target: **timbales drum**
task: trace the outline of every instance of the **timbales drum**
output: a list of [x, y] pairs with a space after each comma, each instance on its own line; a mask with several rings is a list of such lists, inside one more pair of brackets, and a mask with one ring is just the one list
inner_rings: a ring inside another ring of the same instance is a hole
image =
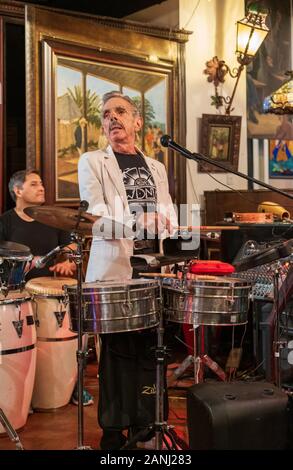
[[[36, 363], [36, 333], [32, 305], [28, 293], [12, 292], [5, 297], [0, 294], [0, 405], [11, 424], [16, 429], [22, 428], [26, 423], [32, 396], [35, 375]], [[0, 433], [4, 432], [3, 428], [0, 424]]]
[[75, 279], [59, 277], [42, 277], [31, 279], [26, 285], [26, 289], [31, 295], [34, 302], [35, 318], [37, 337], [37, 358], [36, 375], [32, 401], [33, 408], [46, 410], [59, 408], [69, 403], [75, 384], [77, 377], [77, 364], [76, 360], [77, 340], [77, 335], [70, 331], [69, 326], [68, 306], [65, 297], [63, 285], [77, 284]]
[[2, 242], [0, 244], [0, 294], [7, 295], [8, 291], [23, 289], [25, 282], [24, 278], [26, 265], [33, 257], [30, 250], [27, 246], [11, 242]]
[[185, 323], [196, 325], [237, 325], [246, 323], [249, 304], [249, 300], [250, 284], [246, 281], [237, 278], [210, 276], [197, 276], [197, 278], [192, 280], [187, 280], [169, 279], [164, 282], [163, 290], [164, 308], [166, 319], [172, 322]]
[[[159, 321], [159, 289], [158, 282], [154, 280], [139, 279], [125, 281], [123, 284], [115, 281], [84, 283], [82, 286], [82, 310], [83, 332], [90, 333], [109, 333], [124, 332], [147, 329], [158, 325]], [[71, 323], [71, 327], [73, 331], [78, 331], [78, 312], [77, 291], [76, 286], [66, 286], [65, 289], [67, 293], [69, 301], [69, 308]]]

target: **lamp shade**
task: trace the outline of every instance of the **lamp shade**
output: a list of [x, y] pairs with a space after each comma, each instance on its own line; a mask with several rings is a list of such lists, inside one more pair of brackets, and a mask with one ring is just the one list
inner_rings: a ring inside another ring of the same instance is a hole
[[265, 113], [283, 114], [293, 114], [293, 71], [291, 71], [286, 74], [290, 75], [290, 79], [286, 82], [278, 89], [264, 99], [263, 105], [263, 109]]
[[236, 51], [240, 56], [253, 58], [262, 43], [269, 32], [269, 28], [266, 26], [265, 21], [267, 14], [262, 12], [262, 13], [255, 10], [249, 10], [247, 16], [241, 20], [237, 22], [237, 34]]

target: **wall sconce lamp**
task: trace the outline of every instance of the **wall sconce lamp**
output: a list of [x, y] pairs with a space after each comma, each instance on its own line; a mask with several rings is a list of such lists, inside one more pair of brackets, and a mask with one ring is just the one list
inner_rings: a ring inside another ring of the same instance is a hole
[[[215, 96], [212, 96], [212, 103], [217, 109], [226, 105], [224, 114], [229, 115], [233, 108], [231, 108], [242, 70], [254, 59], [256, 53], [270, 30], [265, 23], [267, 14], [267, 10], [263, 9], [256, 5], [251, 5], [247, 14], [242, 20], [237, 21], [237, 27], [236, 48], [237, 60], [240, 65], [231, 70], [224, 60], [219, 60], [217, 56], [205, 63], [207, 68], [203, 71], [208, 76], [207, 81], [213, 83], [215, 87]], [[219, 83], [224, 83], [225, 77], [227, 73], [236, 80], [231, 96], [226, 97], [219, 95], [218, 90]]]

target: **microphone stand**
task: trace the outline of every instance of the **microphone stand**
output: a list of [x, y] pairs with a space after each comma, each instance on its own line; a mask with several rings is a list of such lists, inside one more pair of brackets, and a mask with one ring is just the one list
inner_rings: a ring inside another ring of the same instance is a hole
[[92, 450], [92, 447], [84, 445], [84, 431], [83, 398], [84, 367], [87, 353], [83, 348], [82, 340], [83, 332], [82, 300], [82, 291], [83, 273], [82, 269], [83, 257], [83, 247], [84, 237], [78, 233], [78, 227], [81, 220], [82, 214], [87, 208], [89, 204], [85, 201], [81, 201], [79, 209], [77, 219], [74, 231], [71, 234], [71, 238], [74, 243], [76, 243], [77, 247], [75, 251], [74, 258], [77, 268], [77, 304], [78, 320], [77, 324], [78, 328], [78, 348], [76, 353], [78, 368], [78, 378], [77, 382], [78, 400], [78, 441], [76, 450]]
[[170, 136], [165, 135], [161, 137], [161, 144], [165, 147], [169, 147], [174, 150], [180, 153], [185, 157], [189, 159], [193, 160], [197, 162], [205, 162], [222, 169], [226, 171], [249, 181], [257, 184], [272, 191], [280, 194], [290, 199], [293, 199], [293, 195], [285, 192], [277, 188], [238, 171], [227, 167], [223, 164], [208, 157], [200, 153], [192, 153], [187, 149], [181, 146], [172, 140]]
[[24, 450], [24, 448], [22, 444], [18, 435], [13, 427], [2, 409], [0, 407], [0, 422], [2, 425], [11, 441], [15, 443], [16, 449], [17, 450]]
[[[257, 184], [274, 192], [282, 195], [292, 200], [293, 199], [293, 195], [285, 192], [277, 188], [238, 171], [228, 168], [224, 164], [207, 157], [200, 153], [193, 153], [173, 141], [169, 135], [165, 135], [161, 137], [161, 143], [164, 147], [168, 147], [180, 153], [187, 158], [199, 162], [205, 162], [219, 168], [223, 169], [227, 172], [232, 173], [242, 178]], [[276, 272], [274, 279], [274, 293], [276, 305], [275, 342], [275, 347], [278, 349], [275, 352], [275, 381], [277, 386], [281, 388], [280, 369], [280, 351], [279, 328], [280, 307], [279, 304], [279, 274]]]

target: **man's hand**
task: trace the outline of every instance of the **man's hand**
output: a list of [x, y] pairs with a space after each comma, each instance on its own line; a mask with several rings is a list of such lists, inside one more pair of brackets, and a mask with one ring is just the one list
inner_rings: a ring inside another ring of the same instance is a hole
[[76, 266], [75, 263], [68, 260], [66, 260], [66, 261], [58, 263], [53, 266], [49, 268], [49, 270], [58, 274], [66, 276], [72, 276], [74, 275], [76, 270]]
[[161, 213], [153, 212], [147, 212], [145, 213], [140, 213], [137, 218], [137, 224], [138, 230], [146, 230], [150, 234], [154, 235], [156, 234], [160, 235], [166, 230], [171, 234], [171, 225], [170, 221], [166, 216]]

